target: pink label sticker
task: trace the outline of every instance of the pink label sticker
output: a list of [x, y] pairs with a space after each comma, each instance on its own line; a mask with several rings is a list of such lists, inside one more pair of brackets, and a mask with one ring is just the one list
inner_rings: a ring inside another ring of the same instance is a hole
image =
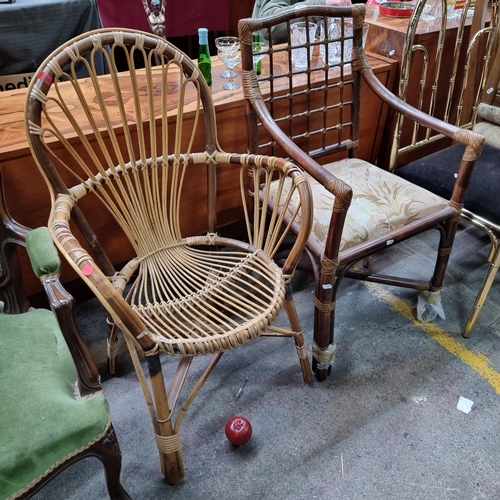
[[89, 265], [85, 265], [84, 267], [83, 265], [82, 271], [85, 276], [90, 276], [93, 272], [93, 266]]
[[51, 76], [43, 71], [42, 69], [38, 74], [37, 77], [41, 80], [48, 85], [50, 85], [51, 84], [53, 80], [52, 76]]

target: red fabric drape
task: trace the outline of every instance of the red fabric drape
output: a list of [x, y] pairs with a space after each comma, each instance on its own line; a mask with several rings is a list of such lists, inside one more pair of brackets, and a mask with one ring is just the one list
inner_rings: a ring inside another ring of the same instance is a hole
[[[167, 0], [166, 7], [166, 18], [165, 37], [175, 37], [196, 34], [199, 27], [205, 27], [210, 31], [227, 31], [229, 19], [229, 0]], [[107, 27], [121, 27], [146, 31], [150, 31], [149, 24], [141, 0], [98, 0], [98, 5], [103, 25]]]

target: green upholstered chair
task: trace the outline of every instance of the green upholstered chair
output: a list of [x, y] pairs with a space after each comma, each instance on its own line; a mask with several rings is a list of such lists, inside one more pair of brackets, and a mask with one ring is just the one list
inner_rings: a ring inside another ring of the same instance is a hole
[[[63, 288], [59, 281], [60, 261], [47, 228], [39, 228], [32, 231], [18, 224], [9, 215], [4, 204], [0, 170], [0, 336], [0, 499], [29, 498], [53, 477], [75, 461], [90, 456], [97, 456], [105, 466], [109, 494], [112, 499], [130, 499], [120, 484], [121, 453], [110, 419], [109, 407], [100, 385], [97, 369], [80, 335], [74, 316], [74, 300]], [[34, 270], [44, 286], [52, 310], [31, 308], [22, 286], [21, 269], [16, 247], [26, 245]]]

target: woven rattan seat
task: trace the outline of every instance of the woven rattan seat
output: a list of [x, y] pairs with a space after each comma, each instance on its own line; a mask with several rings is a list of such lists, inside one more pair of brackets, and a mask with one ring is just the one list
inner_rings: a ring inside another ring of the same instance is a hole
[[[179, 430], [184, 414], [223, 353], [261, 336], [291, 337], [294, 341], [305, 383], [312, 380], [308, 356], [289, 285], [310, 233], [312, 214], [310, 187], [303, 172], [289, 161], [272, 156], [224, 153], [218, 144], [212, 93], [193, 61], [162, 38], [153, 35], [125, 30], [116, 31], [104, 29], [85, 34], [60, 47], [43, 62], [28, 91], [26, 123], [33, 155], [50, 188], [53, 204], [48, 226], [59, 249], [109, 312], [108, 356], [114, 372], [118, 331], [123, 331], [151, 415], [163, 473], [172, 485], [184, 476]], [[194, 355], [215, 355], [178, 412], [175, 407]], [[234, 231], [217, 225], [217, 215], [220, 210], [239, 214], [245, 237], [242, 242], [234, 237]], [[176, 372], [166, 388], [159, 356], [161, 352], [180, 357]], [[92, 62], [99, 56], [105, 59], [110, 75], [96, 77]], [[292, 225], [299, 228], [299, 236], [284, 252], [283, 244]], [[289, 318], [289, 327], [276, 327], [271, 324], [283, 308]], [[75, 65], [86, 65], [90, 78], [78, 80], [75, 76]], [[115, 61], [117, 55], [129, 62], [128, 71], [117, 71]], [[230, 189], [219, 189], [217, 182], [221, 173], [232, 183]], [[281, 268], [273, 260], [278, 252], [287, 254]], [[146, 356], [149, 379], [144, 373], [138, 355]], [[257, 187], [264, 193], [262, 199], [249, 194]], [[296, 208], [290, 213], [288, 206], [293, 196]], [[282, 187], [270, 191], [272, 180]]]
[[[261, 258], [259, 250], [253, 253], [233, 252], [201, 252], [188, 247], [179, 247], [175, 258], [179, 265], [176, 273], [169, 269], [169, 275], [160, 280], [156, 279], [157, 286], [166, 292], [163, 298], [161, 291], [149, 300], [140, 290], [141, 284], [136, 281], [130, 294], [132, 306], [144, 322], [151, 337], [156, 340], [161, 350], [171, 355], [190, 355], [207, 354], [232, 349], [258, 337], [274, 319], [282, 307], [285, 295], [285, 285], [281, 269], [275, 264]], [[145, 286], [152, 280], [146, 276], [141, 280]], [[168, 269], [167, 264], [161, 264], [158, 269]], [[189, 267], [182, 266], [181, 262], [189, 262]], [[185, 270], [190, 269], [189, 276]]]

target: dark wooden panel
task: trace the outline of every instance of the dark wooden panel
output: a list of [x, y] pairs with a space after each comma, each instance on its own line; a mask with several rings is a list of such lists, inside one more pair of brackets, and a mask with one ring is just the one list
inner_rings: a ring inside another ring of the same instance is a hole
[[238, 32], [237, 27], [238, 21], [243, 18], [251, 17], [252, 12], [255, 0], [229, 0], [229, 23], [228, 34], [234, 36], [238, 36]]

